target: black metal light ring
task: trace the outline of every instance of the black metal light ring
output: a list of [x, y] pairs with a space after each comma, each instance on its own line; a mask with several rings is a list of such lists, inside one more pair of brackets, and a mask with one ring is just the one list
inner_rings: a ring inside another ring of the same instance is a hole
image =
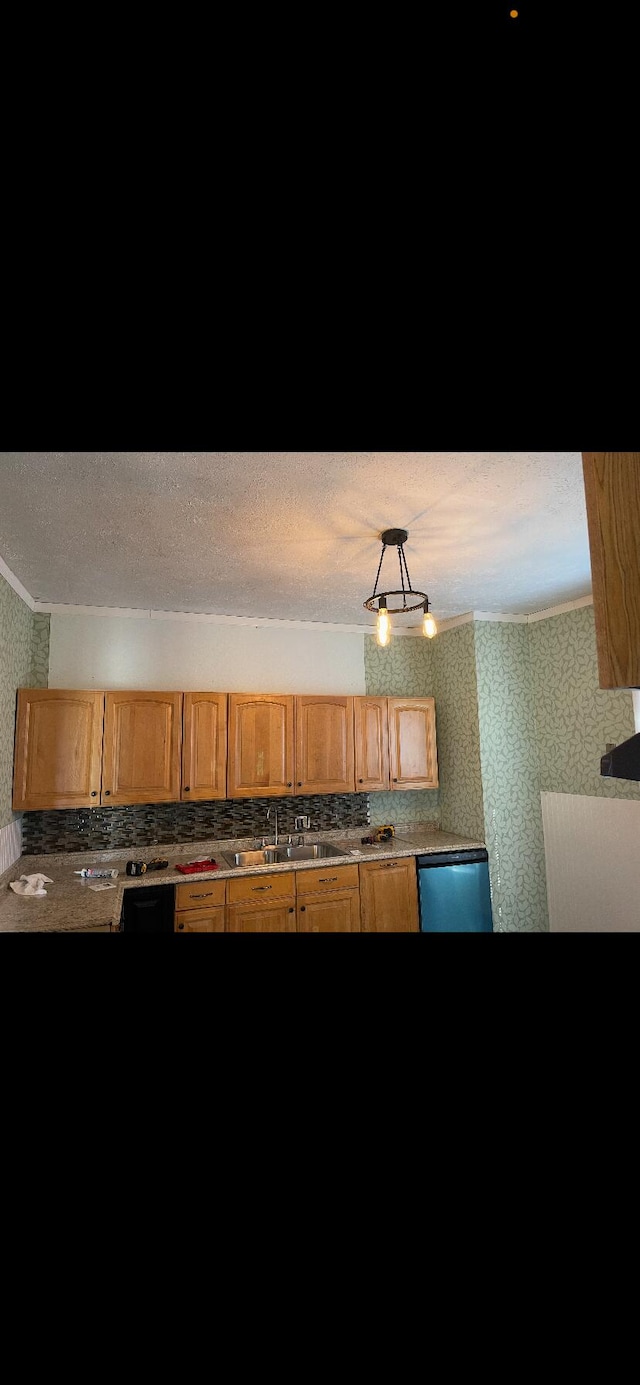
[[416, 591], [404, 592], [400, 590], [388, 591], [384, 594], [373, 595], [363, 603], [363, 607], [377, 614], [379, 609], [378, 605], [373, 603], [379, 603], [382, 595], [388, 597], [409, 595], [419, 598], [414, 604], [394, 607], [387, 604], [386, 608], [389, 614], [394, 614], [414, 611], [420, 609], [428, 601], [428, 597], [426, 593]]

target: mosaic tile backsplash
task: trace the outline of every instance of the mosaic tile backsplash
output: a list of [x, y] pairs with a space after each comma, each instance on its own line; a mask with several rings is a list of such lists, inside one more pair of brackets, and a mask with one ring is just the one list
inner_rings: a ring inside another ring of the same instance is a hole
[[31, 812], [22, 815], [23, 854], [37, 854], [129, 848], [212, 839], [273, 835], [275, 823], [266, 821], [267, 808], [277, 808], [279, 833], [295, 833], [295, 816], [309, 815], [311, 831], [367, 827], [370, 821], [369, 794], [346, 794], [228, 800], [197, 803], [175, 803]]

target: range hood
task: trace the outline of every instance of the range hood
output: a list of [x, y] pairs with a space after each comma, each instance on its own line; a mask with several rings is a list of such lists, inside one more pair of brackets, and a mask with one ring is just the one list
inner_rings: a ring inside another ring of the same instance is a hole
[[632, 781], [640, 781], [640, 690], [634, 690], [633, 694], [636, 734], [607, 753], [601, 760], [601, 776], [626, 779]]

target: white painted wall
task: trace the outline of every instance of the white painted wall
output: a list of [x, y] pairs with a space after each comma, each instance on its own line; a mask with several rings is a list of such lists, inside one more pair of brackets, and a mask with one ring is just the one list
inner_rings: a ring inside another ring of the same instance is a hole
[[51, 688], [149, 689], [194, 691], [207, 689], [223, 691], [359, 694], [365, 693], [364, 642], [361, 634], [278, 627], [215, 624], [193, 619], [144, 619], [90, 615], [51, 615], [49, 682]]
[[550, 924], [550, 932], [615, 932], [640, 931], [640, 802], [569, 794], [541, 793]]

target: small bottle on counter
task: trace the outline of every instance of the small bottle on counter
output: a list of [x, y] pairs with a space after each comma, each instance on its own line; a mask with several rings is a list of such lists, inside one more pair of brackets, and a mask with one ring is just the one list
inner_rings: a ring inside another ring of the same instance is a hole
[[79, 871], [74, 871], [74, 874], [78, 875], [84, 878], [113, 878], [117, 877], [119, 873], [117, 869], [107, 870], [85, 868]]

